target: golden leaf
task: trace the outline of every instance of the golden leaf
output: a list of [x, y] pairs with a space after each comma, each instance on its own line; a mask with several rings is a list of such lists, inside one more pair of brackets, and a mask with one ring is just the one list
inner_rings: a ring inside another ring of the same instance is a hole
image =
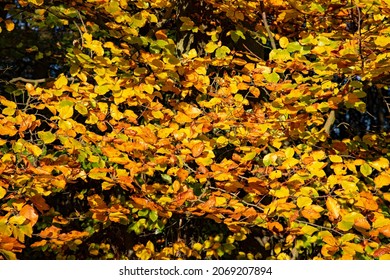
[[374, 180], [376, 187], [380, 189], [381, 188], [385, 186], [390, 185], [390, 176], [387, 172], [383, 172], [377, 176]]
[[11, 31], [13, 30], [15, 26], [14, 22], [10, 19], [6, 19], [8, 20], [5, 20], [6, 30], [10, 32]]
[[329, 212], [329, 217], [332, 222], [332, 220], [336, 220], [339, 218], [340, 214], [340, 207], [337, 201], [338, 200], [333, 199], [332, 197], [328, 197], [326, 202], [326, 206]]

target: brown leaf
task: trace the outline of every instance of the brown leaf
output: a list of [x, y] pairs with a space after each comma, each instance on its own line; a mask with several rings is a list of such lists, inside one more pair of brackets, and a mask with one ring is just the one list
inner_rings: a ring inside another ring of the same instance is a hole
[[193, 194], [193, 190], [192, 189], [188, 189], [187, 191], [179, 193], [174, 203], [176, 205], [174, 206], [180, 207], [184, 202], [188, 200], [192, 200], [196, 198], [197, 197]]
[[36, 195], [30, 198], [30, 199], [36, 208], [42, 213], [50, 209], [49, 205], [47, 204], [45, 200], [42, 196], [43, 195]]

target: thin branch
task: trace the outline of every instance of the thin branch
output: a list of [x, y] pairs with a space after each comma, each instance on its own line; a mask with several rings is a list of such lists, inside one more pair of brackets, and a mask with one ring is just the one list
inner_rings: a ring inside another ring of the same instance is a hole
[[84, 29], [84, 32], [87, 32], [87, 29], [85, 24], [83, 20], [79, 11], [78, 10], [78, 15]]
[[361, 61], [361, 70], [363, 74], [364, 72], [365, 63], [364, 61], [364, 57], [362, 45], [362, 30], [361, 25], [362, 17], [360, 8], [356, 5], [356, 9], [358, 14], [358, 20], [357, 24], [358, 32], [358, 43], [359, 53]]
[[329, 115], [325, 123], [324, 128], [323, 128], [325, 132], [329, 135], [330, 134], [330, 130], [332, 126], [336, 119], [335, 114], [335, 110], [332, 110], [329, 114]]
[[34, 79], [30, 79], [22, 77], [17, 77], [12, 79], [8, 82], [11, 83], [15, 83], [19, 81], [27, 83], [33, 83], [37, 84], [39, 83], [43, 83], [49, 80], [48, 78]]
[[327, 227], [318, 225], [310, 222], [299, 220], [295, 220], [294, 222], [298, 223], [302, 223], [308, 225], [325, 230], [331, 231], [337, 234], [343, 236], [341, 235], [345, 235], [344, 234], [332, 228]]
[[265, 12], [264, 6], [264, 2], [262, 1], [261, 0], [261, 5], [262, 21], [265, 28], [268, 34], [272, 48], [272, 49], [276, 50], [277, 49], [274, 38], [268, 24], [267, 20], [267, 16]]
[[[44, 83], [49, 81], [53, 81], [56, 79], [51, 77], [49, 78], [32, 79], [21, 77], [16, 77], [7, 82], [10, 83], [15, 83], [20, 81], [20, 82], [37, 84], [40, 83]], [[67, 77], [68, 81], [72, 82], [72, 84], [75, 80], [75, 78], [71, 77]]]
[[84, 44], [84, 40], [82, 31], [78, 25], [76, 21], [74, 21], [74, 23], [76, 26], [80, 34], [81, 42], [81, 49], [83, 49]]

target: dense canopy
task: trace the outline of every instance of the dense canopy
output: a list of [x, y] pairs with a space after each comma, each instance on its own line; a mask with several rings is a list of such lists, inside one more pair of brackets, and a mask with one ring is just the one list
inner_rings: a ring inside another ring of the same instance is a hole
[[18, 259], [390, 259], [390, 153], [389, 117], [390, 0], [344, 1], [240, 0], [9, 0], [0, 2], [0, 175], [0, 258]]

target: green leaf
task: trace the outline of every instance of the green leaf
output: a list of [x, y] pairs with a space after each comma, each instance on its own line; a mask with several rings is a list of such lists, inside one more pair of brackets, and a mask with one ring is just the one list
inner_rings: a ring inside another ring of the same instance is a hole
[[240, 38], [241, 38], [245, 40], [246, 38], [244, 34], [241, 30], [231, 30], [230, 33], [230, 35], [232, 39], [236, 44], [237, 42]]
[[270, 74], [266, 73], [263, 74], [266, 80], [270, 83], [276, 83], [278, 82], [280, 78], [278, 74], [274, 72]]
[[12, 252], [7, 250], [1, 249], [0, 250], [0, 254], [1, 254], [8, 260], [16, 260], [16, 256], [15, 253]]
[[172, 177], [169, 175], [165, 174], [161, 174], [162, 179], [167, 183], [170, 184], [172, 184]]
[[217, 49], [215, 54], [217, 58], [222, 58], [226, 57], [227, 54], [230, 53], [230, 49], [228, 47], [224, 46], [221, 47]]
[[149, 209], [142, 209], [137, 212], [138, 216], [142, 217], [146, 217], [149, 213]]
[[156, 211], [150, 211], [149, 213], [149, 217], [151, 221], [156, 222], [158, 219], [158, 215]]

